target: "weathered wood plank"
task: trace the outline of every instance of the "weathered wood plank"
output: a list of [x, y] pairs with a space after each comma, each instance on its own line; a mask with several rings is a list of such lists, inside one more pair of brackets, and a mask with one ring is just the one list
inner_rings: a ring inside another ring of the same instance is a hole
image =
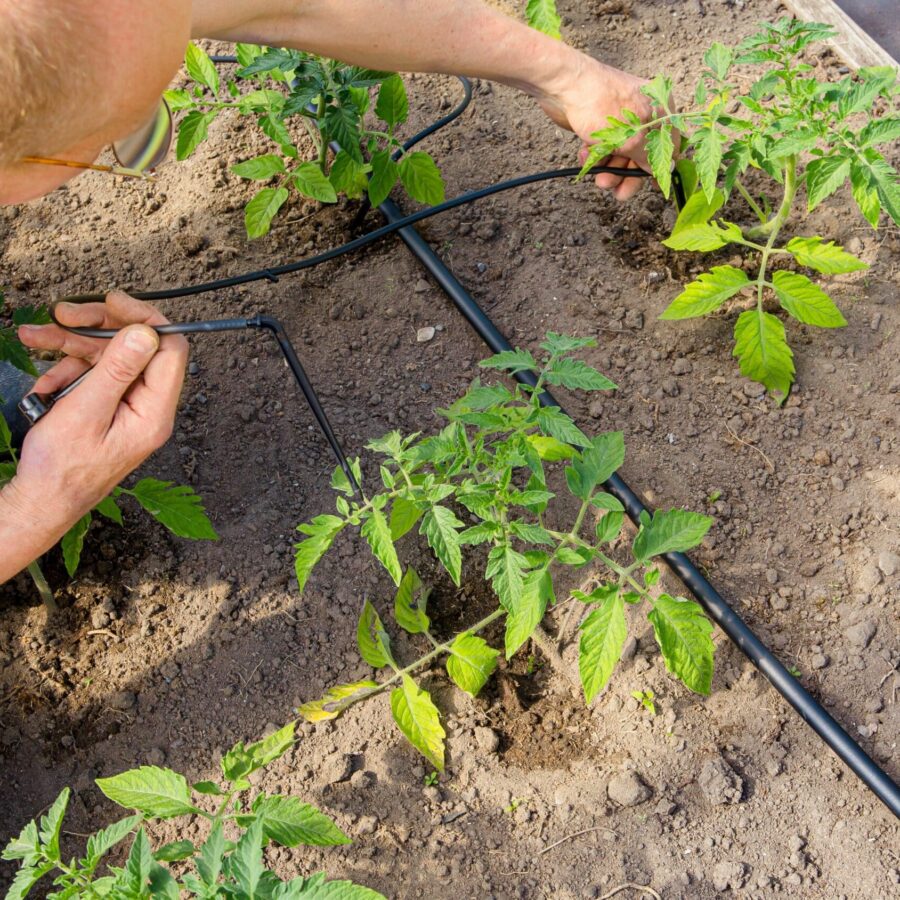
[[797, 17], [807, 21], [815, 21], [830, 24], [838, 31], [838, 35], [829, 42], [847, 63], [854, 68], [876, 65], [898, 66], [898, 62], [851, 18], [831, 0], [785, 0], [786, 5], [792, 10]]

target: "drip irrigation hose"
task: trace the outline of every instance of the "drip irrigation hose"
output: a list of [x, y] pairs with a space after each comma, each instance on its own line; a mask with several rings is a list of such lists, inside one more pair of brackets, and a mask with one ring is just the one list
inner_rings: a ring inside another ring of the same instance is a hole
[[[389, 224], [332, 250], [299, 261], [194, 286], [134, 293], [135, 298], [158, 300], [189, 296], [261, 280], [275, 281], [280, 276], [305, 269], [353, 251], [396, 232], [440, 286], [485, 344], [495, 353], [511, 349], [511, 344], [412, 225], [433, 215], [509, 189], [556, 178], [577, 176], [579, 169], [571, 168], [525, 176], [467, 193], [435, 206], [404, 217], [396, 203], [388, 199], [378, 207]], [[824, 708], [776, 658], [683, 553], [667, 553], [663, 559], [725, 633], [831, 749], [893, 813], [900, 819], [900, 787], [874, 762]], [[614, 475], [604, 487], [621, 501], [630, 519], [637, 525], [642, 512], [648, 511], [637, 495], [619, 475]], [[294, 354], [296, 369], [286, 348], [293, 350], [279, 323], [268, 317], [258, 317], [254, 320], [225, 320], [247, 322], [239, 327], [266, 327], [274, 332], [302, 388], [302, 367]], [[342, 453], [320, 405], [317, 410], [310, 404], [349, 478], [356, 484]], [[466, 93], [462, 103], [441, 121], [446, 124], [459, 116], [471, 100], [471, 86], [461, 78]], [[642, 177], [648, 174], [639, 170], [596, 167], [592, 172], [608, 172], [626, 177]], [[226, 330], [210, 322], [161, 327], [185, 329], [196, 325], [195, 331]], [[406, 149], [443, 126], [436, 122], [407, 142]], [[104, 294], [88, 294], [66, 299], [81, 302], [103, 299]], [[533, 373], [518, 373], [515, 378], [532, 386], [536, 383]], [[543, 404], [563, 408], [547, 391], [540, 397]], [[216, 61], [234, 62], [229, 56]]]

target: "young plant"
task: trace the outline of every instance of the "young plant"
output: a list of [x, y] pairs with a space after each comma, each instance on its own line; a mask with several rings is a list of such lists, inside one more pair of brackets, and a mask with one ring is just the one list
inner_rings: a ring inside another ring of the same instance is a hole
[[[190, 786], [182, 775], [164, 767], [144, 766], [95, 782], [106, 798], [134, 813], [88, 836], [83, 856], [68, 858], [61, 847], [62, 824], [71, 792], [65, 788], [44, 816], [27, 824], [19, 836], [10, 841], [1, 855], [4, 860], [18, 861], [20, 866], [6, 900], [23, 900], [40, 881], [52, 879], [53, 891], [43, 895], [58, 898], [117, 898], [121, 900], [176, 900], [184, 896], [208, 899], [216, 897], [297, 900], [383, 900], [382, 894], [347, 881], [328, 881], [323, 873], [283, 881], [265, 866], [263, 851], [269, 843], [291, 848], [302, 845], [322, 847], [350, 844], [348, 836], [325, 814], [293, 797], [259, 793], [250, 801], [248, 776], [283, 756], [294, 744], [293, 723], [266, 738], [246, 747], [240, 742], [221, 758], [222, 780], [200, 782]], [[194, 834], [194, 824], [206, 822], [206, 835], [201, 844], [185, 838], [154, 848], [143, 822], [182, 819]], [[132, 842], [123, 866], [115, 866], [104, 861], [108, 853], [128, 838]], [[205, 809], [212, 797], [215, 809]]]
[[[681, 113], [671, 106], [672, 79], [660, 75], [642, 89], [663, 112], [645, 125], [628, 109], [597, 133], [582, 174], [635, 134], [646, 131], [646, 146], [653, 173], [665, 197], [669, 196], [677, 141], [685, 157], [677, 163], [688, 198], [665, 245], [675, 250], [713, 252], [726, 247], [746, 253], [756, 275], [750, 278], [742, 268], [719, 264], [687, 285], [662, 314], [664, 320], [677, 320], [708, 315], [724, 308], [744, 308], [736, 320], [734, 354], [743, 374], [786, 398], [795, 377], [793, 354], [787, 342], [784, 323], [767, 305], [807, 325], [835, 328], [847, 323], [832, 299], [800, 269], [831, 275], [866, 269], [865, 263], [823, 236], [795, 234], [785, 242], [782, 232], [796, 206], [800, 187], [804, 185], [809, 212], [849, 181], [853, 199], [872, 228], [877, 227], [881, 210], [900, 225], [900, 180], [877, 147], [900, 138], [900, 121], [894, 100], [898, 93], [897, 70], [884, 67], [865, 68], [837, 82], [819, 82], [799, 58], [811, 43], [835, 35], [831, 26], [782, 18], [731, 49], [717, 42], [706, 52], [692, 107]], [[758, 221], [753, 227], [716, 217], [735, 190]], [[745, 178], [751, 168], [767, 179], [761, 196], [755, 196]], [[738, 82], [740, 67], [764, 66], [745, 91]], [[889, 108], [886, 116], [873, 118], [873, 106], [881, 100]], [[780, 191], [780, 200], [769, 197], [770, 190]]]
[[[398, 587], [392, 610], [397, 627], [425, 639], [428, 651], [407, 663], [399, 662], [383, 620], [371, 602], [365, 601], [356, 634], [362, 659], [388, 676], [331, 687], [321, 699], [303, 705], [298, 712], [310, 722], [332, 718], [355, 702], [390, 689], [391, 712], [401, 731], [439, 772], [444, 766], [444, 733], [437, 707], [412, 674], [443, 657], [449, 678], [464, 691], [476, 696], [496, 667], [500, 653], [480, 635], [494, 622], [504, 623], [503, 651], [509, 659], [527, 642], [557, 597], [560, 574], [587, 567], [598, 585], [588, 592], [573, 590], [565, 595], [584, 605], [578, 666], [587, 703], [608, 683], [626, 641], [626, 604], [644, 605], [668, 669], [694, 691], [709, 694], [713, 669], [712, 625], [694, 600], [650, 592], [660, 577], [653, 560], [662, 553], [689, 550], [702, 540], [713, 520], [678, 508], [646, 515], [630, 544], [621, 536], [625, 513], [620, 502], [601, 487], [624, 462], [623, 434], [611, 431], [589, 439], [558, 407], [541, 405], [541, 394], [548, 385], [591, 391], [612, 390], [614, 383], [572, 354], [596, 342], [551, 333], [541, 345], [541, 362], [525, 349], [500, 353], [480, 363], [483, 369], [506, 373], [535, 372], [536, 386], [475, 383], [449, 409], [439, 411], [449, 424], [434, 436], [390, 434], [367, 445], [384, 458], [380, 467], [381, 489], [370, 497], [358, 498], [340, 468], [333, 477], [338, 515], [322, 514], [298, 528], [306, 537], [297, 545], [296, 572], [301, 591], [318, 562], [344, 528], [357, 528]], [[487, 560], [483, 573], [499, 600], [496, 609], [445, 641], [433, 636], [427, 605], [428, 592], [413, 568], [403, 569], [396, 544], [416, 526], [457, 588], [462, 584], [463, 548], [480, 545]], [[566, 527], [556, 523], [570, 505], [576, 507]], [[363, 481], [358, 459], [352, 463], [358, 483]]]
[[[191, 488], [144, 477], [131, 488], [116, 487], [110, 495], [75, 523], [59, 542], [67, 573], [73, 577], [79, 565], [85, 537], [96, 512], [122, 526], [123, 520], [118, 499], [129, 495], [154, 518], [176, 536], [196, 540], [217, 540], [218, 536], [204, 510], [201, 499]], [[7, 361], [35, 377], [39, 375], [25, 348], [17, 338], [16, 329], [25, 323], [46, 324], [49, 318], [44, 308], [23, 307], [13, 312], [13, 326], [0, 328], [0, 361]], [[0, 490], [16, 475], [19, 456], [12, 443], [12, 434], [4, 417], [0, 413]], [[55, 599], [37, 560], [28, 565], [28, 571], [49, 613], [57, 610]]]
[[[424, 151], [405, 151], [395, 132], [408, 118], [409, 104], [403, 80], [399, 75], [363, 69], [300, 51], [238, 44], [236, 53], [241, 67], [223, 89], [215, 65], [201, 48], [190, 43], [184, 63], [195, 88], [166, 91], [170, 108], [187, 112], [178, 127], [177, 157], [180, 161], [190, 156], [207, 136], [210, 123], [224, 110], [236, 110], [240, 115], [255, 117], [261, 130], [276, 143], [279, 152], [260, 155], [231, 167], [242, 178], [276, 183], [261, 189], [245, 207], [245, 224], [249, 238], [264, 236], [293, 188], [302, 195], [324, 203], [335, 203], [340, 193], [354, 199], [367, 195], [373, 206], [382, 203], [399, 180], [413, 199], [432, 206], [444, 200], [444, 181], [432, 157]], [[289, 124], [301, 123], [316, 149], [314, 160], [302, 160]], [[374, 87], [378, 87], [373, 114], [383, 124], [377, 127], [366, 120]], [[333, 155], [328, 147], [334, 141], [341, 149]], [[244, 84], [254, 89], [242, 94]]]
[[561, 23], [555, 0], [527, 0], [525, 12], [526, 21], [532, 27], [556, 39], [561, 39], [560, 29]]

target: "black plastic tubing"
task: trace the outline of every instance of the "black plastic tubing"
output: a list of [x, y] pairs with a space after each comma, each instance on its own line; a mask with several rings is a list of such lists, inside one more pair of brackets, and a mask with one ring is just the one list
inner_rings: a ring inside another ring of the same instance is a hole
[[[878, 766], [825, 709], [778, 660], [683, 553], [668, 553], [662, 558], [701, 604], [707, 613], [820, 737], [899, 819], [900, 817], [900, 787]], [[398, 230], [399, 236], [454, 304], [457, 309], [494, 354], [513, 349], [510, 343], [413, 226], [409, 225]], [[622, 502], [630, 519], [636, 524], [646, 508], [637, 495], [620, 476], [614, 475], [603, 487]], [[378, 208], [390, 224], [403, 218], [403, 213], [393, 201], [387, 200]], [[520, 382], [533, 386], [537, 380], [532, 372], [522, 372], [515, 375]], [[561, 407], [548, 391], [541, 398], [543, 404]]]

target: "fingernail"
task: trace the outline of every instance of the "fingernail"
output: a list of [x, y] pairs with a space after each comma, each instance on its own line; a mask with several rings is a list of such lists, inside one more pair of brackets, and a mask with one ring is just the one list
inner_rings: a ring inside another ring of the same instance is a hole
[[64, 301], [60, 301], [53, 307], [56, 312], [72, 313], [76, 308], [76, 304]]
[[125, 337], [125, 346], [135, 351], [142, 353], [149, 353], [155, 351], [159, 343], [159, 337], [154, 330], [146, 326], [134, 326], [127, 329]]

